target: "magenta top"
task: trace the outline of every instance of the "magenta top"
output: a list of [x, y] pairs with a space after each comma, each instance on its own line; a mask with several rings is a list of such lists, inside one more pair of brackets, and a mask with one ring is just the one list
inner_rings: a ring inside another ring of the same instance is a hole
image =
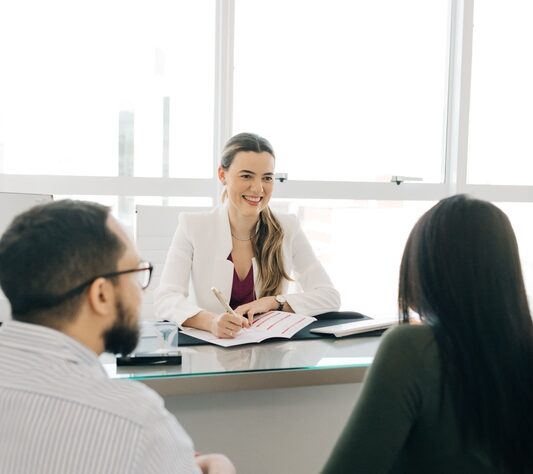
[[[234, 309], [241, 305], [254, 301], [256, 298], [254, 288], [253, 265], [247, 275], [243, 280], [240, 280], [235, 268], [233, 274], [233, 280], [230, 303], [229, 304], [232, 309]], [[231, 252], [227, 259], [233, 263]]]

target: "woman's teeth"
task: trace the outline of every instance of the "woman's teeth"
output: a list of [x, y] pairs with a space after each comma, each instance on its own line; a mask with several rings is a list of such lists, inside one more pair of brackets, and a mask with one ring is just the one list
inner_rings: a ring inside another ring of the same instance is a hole
[[256, 203], [260, 201], [261, 199], [261, 197], [245, 196], [242, 197], [247, 200], [252, 202], [256, 202]]

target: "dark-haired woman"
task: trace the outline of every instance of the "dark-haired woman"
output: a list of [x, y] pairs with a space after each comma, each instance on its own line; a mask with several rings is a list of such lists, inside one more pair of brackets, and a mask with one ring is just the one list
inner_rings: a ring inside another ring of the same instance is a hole
[[[224, 185], [223, 204], [208, 212], [180, 214], [178, 226], [169, 251], [155, 299], [156, 317], [175, 321], [184, 326], [207, 330], [219, 337], [233, 338], [242, 326], [247, 327], [255, 314], [273, 310], [280, 310], [312, 315], [339, 310], [340, 299], [327, 274], [315, 255], [295, 216], [273, 214], [268, 205], [274, 186], [274, 151], [267, 140], [255, 134], [243, 133], [231, 138], [225, 145], [217, 175]], [[220, 304], [209, 290], [215, 286], [227, 297], [237, 316], [224, 312]], [[303, 291], [299, 293], [287, 294], [288, 282], [294, 277]], [[189, 295], [190, 286], [193, 294]]]
[[458, 195], [443, 200], [423, 215], [413, 229], [407, 242], [400, 270], [399, 304], [404, 323], [408, 323], [410, 311], [419, 313], [423, 325], [402, 324], [385, 335], [362, 390], [361, 396], [323, 472], [328, 473], [509, 473], [533, 473], [533, 327], [523, 281], [516, 240], [507, 216], [491, 203]]

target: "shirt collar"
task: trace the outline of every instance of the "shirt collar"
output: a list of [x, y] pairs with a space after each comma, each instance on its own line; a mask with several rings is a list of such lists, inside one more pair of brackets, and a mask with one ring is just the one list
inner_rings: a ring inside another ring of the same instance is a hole
[[90, 349], [73, 338], [62, 332], [42, 325], [26, 323], [17, 321], [7, 321], [0, 328], [0, 338], [1, 344], [5, 347], [11, 347], [16, 350], [22, 350], [26, 353], [32, 353], [46, 358], [61, 359], [73, 363], [83, 365], [94, 366], [98, 365], [104, 374], [106, 374], [96, 354]]

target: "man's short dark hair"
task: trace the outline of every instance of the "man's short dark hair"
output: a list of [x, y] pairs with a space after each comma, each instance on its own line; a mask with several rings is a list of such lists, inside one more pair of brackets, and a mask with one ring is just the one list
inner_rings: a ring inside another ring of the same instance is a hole
[[55, 202], [37, 206], [17, 216], [10, 225], [0, 240], [0, 285], [11, 305], [13, 319], [33, 323], [56, 327], [73, 318], [77, 312], [81, 303], [81, 292], [62, 301], [61, 296], [80, 285], [99, 275], [116, 271], [118, 261], [125, 250], [125, 244], [107, 225], [110, 208], [96, 203], [68, 200], [62, 200]]

